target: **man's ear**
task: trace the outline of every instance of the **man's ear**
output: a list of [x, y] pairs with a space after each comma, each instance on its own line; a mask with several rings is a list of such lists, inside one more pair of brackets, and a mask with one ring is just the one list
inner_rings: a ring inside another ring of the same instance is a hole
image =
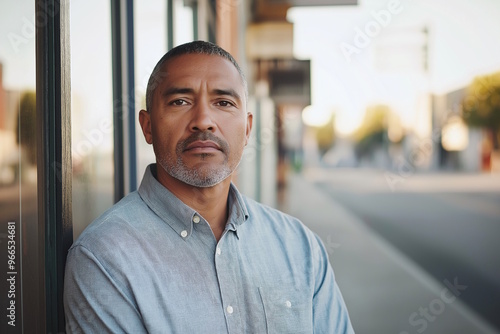
[[247, 115], [247, 119], [246, 134], [245, 147], [248, 143], [248, 142], [250, 135], [252, 127], [253, 121], [253, 114], [250, 112], [248, 112]]
[[141, 110], [139, 114], [139, 122], [141, 126], [145, 139], [148, 144], [152, 144], [153, 140], [152, 139], [151, 118], [151, 114], [145, 110]]

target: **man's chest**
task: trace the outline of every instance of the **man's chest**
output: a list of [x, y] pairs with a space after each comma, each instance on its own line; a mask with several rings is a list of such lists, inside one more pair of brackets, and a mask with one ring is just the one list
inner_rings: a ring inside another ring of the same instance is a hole
[[[305, 333], [312, 332], [312, 283], [307, 274], [307, 261], [297, 258], [297, 254], [289, 254], [264, 242], [252, 241], [252, 245], [237, 237], [232, 231], [217, 243], [212, 243], [198, 236], [191, 235], [190, 239], [181, 243], [153, 247], [155, 254], [147, 254], [131, 269], [130, 290], [138, 309], [149, 332], [195, 333]], [[133, 272], [142, 274], [133, 276]]]

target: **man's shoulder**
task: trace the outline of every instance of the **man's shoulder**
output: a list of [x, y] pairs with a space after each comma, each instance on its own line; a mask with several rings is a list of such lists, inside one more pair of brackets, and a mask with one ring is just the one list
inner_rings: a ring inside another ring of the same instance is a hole
[[279, 233], [279, 235], [285, 235], [289, 237], [293, 234], [306, 239], [315, 238], [314, 233], [297, 218], [270, 206], [258, 202], [245, 196], [242, 196], [245, 202], [249, 214], [249, 218], [252, 222], [253, 225], [260, 229], [271, 229]]
[[302, 223], [298, 219], [288, 214], [270, 206], [259, 202], [255, 200], [244, 195], [241, 195], [244, 201], [250, 216], [255, 215], [263, 215], [269, 218], [280, 220], [284, 220], [289, 221], [295, 223]]
[[[310, 258], [316, 259], [320, 256], [324, 247], [323, 243], [316, 233], [311, 230], [301, 221], [297, 218], [272, 207], [260, 203], [243, 196], [249, 215], [248, 221], [240, 227], [245, 235], [245, 240], [252, 242], [264, 242], [269, 245], [277, 245], [273, 249], [275, 255], [282, 252], [290, 257], [293, 253], [294, 261], [309, 261]], [[315, 263], [315, 259], [311, 263]]]
[[97, 242], [105, 242], [107, 238], [113, 238], [113, 236], [123, 235], [128, 233], [132, 230], [137, 230], [137, 224], [141, 222], [137, 217], [143, 215], [145, 210], [147, 209], [147, 205], [143, 202], [138, 193], [134, 191], [123, 198], [107, 210], [86, 227], [78, 239], [74, 242], [73, 246], [79, 245], [84, 246], [95, 244]]

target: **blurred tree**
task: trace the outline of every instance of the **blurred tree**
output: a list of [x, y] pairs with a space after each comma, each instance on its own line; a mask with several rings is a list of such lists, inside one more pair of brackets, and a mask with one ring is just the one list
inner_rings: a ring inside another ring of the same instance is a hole
[[391, 111], [389, 107], [385, 105], [376, 105], [374, 106], [368, 107], [364, 116], [362, 124], [354, 134], [354, 138], [356, 142], [355, 148], [355, 152], [358, 157], [369, 155], [376, 146], [384, 146], [384, 143], [387, 143], [387, 133], [389, 121], [391, 115]]
[[326, 124], [315, 128], [316, 139], [319, 151], [321, 156], [322, 156], [333, 146], [335, 141], [334, 120], [334, 116], [332, 115], [329, 120]]
[[22, 93], [20, 100], [19, 115], [16, 124], [16, 129], [18, 132], [16, 139], [17, 144], [25, 151], [29, 163], [34, 164], [36, 163], [36, 96], [34, 91], [26, 91]]
[[492, 74], [478, 77], [474, 79], [469, 88], [468, 95], [464, 98], [462, 106], [462, 117], [467, 124], [473, 127], [479, 127], [484, 128], [490, 131], [492, 135], [493, 145], [494, 150], [500, 150], [500, 99], [500, 71]]

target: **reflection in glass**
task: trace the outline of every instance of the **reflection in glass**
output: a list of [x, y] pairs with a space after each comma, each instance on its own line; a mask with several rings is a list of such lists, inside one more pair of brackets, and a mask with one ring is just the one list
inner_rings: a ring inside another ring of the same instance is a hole
[[[93, 1], [79, 1], [71, 4], [71, 41], [72, 111], [72, 149], [73, 171], [73, 231], [75, 240], [86, 226], [113, 204], [113, 136], [111, 48], [111, 18], [109, 2]], [[93, 17], [90, 25], [88, 17]]]
[[135, 93], [136, 109], [137, 111], [135, 120], [136, 125], [137, 169], [137, 181], [140, 185], [146, 165], [156, 161], [151, 146], [146, 143], [140, 126], [138, 120], [138, 111], [146, 108], [145, 97], [146, 89], [148, 80], [151, 73], [158, 60], [163, 56], [167, 49], [166, 18], [166, 1], [158, 0], [149, 0], [145, 1], [138, 1], [134, 4], [135, 58], [136, 62], [135, 67], [135, 76], [136, 80]]
[[[7, 37], [0, 40], [0, 262], [2, 266], [0, 273], [0, 309], [3, 310], [0, 320], [0, 333], [36, 332], [39, 327], [39, 313], [38, 237], [36, 135], [36, 114], [34, 32], [29, 28], [34, 28], [34, 2], [18, 1], [3, 5], [0, 14], [0, 35]], [[25, 324], [23, 319], [29, 319]]]

